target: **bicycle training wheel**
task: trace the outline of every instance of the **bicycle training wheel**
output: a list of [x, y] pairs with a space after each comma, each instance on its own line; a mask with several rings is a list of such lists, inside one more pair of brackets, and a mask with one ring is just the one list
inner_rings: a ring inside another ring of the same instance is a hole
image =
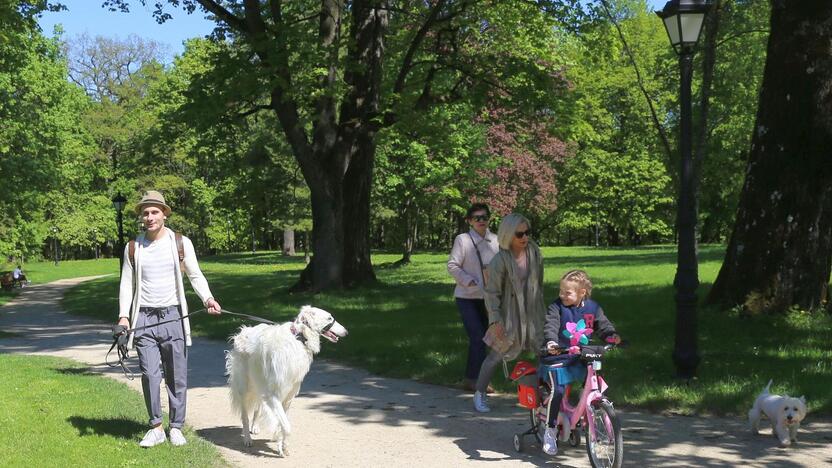
[[586, 424], [586, 446], [589, 459], [593, 468], [618, 468], [622, 467], [623, 451], [623, 439], [620, 426], [620, 422], [610, 402], [606, 400], [594, 401], [588, 410], [587, 418], [592, 418], [593, 425]]

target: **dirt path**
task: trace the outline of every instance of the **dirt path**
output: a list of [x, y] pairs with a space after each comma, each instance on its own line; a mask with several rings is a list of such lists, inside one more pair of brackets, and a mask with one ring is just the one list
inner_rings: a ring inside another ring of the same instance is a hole
[[[237, 467], [251, 467], [267, 465], [290, 467], [388, 467], [398, 464], [410, 467], [502, 466], [538, 466], [589, 467], [583, 443], [579, 449], [566, 449], [553, 459], [543, 457], [536, 445], [521, 453], [513, 451], [512, 434], [524, 431], [528, 423], [526, 413], [513, 404], [513, 394], [492, 399], [493, 412], [483, 416], [472, 411], [470, 396], [449, 388], [375, 376], [363, 371], [323, 360], [316, 361], [289, 413], [294, 432], [289, 440], [290, 457], [280, 459], [262, 433], [250, 450], [242, 446], [238, 419], [231, 415], [223, 373], [223, 353], [227, 343], [196, 338], [190, 352], [190, 384], [187, 422], [204, 438], [217, 445], [225, 459]], [[687, 466], [706, 467], [729, 466], [813, 467], [832, 466], [832, 421], [809, 418], [800, 432], [799, 447], [781, 450], [770, 435], [751, 436], [742, 419], [660, 416], [628, 411], [621, 413], [625, 444], [625, 467]], [[93, 370], [114, 377], [140, 392], [140, 379], [130, 381], [102, 364], [110, 339], [109, 324], [63, 313], [59, 303], [64, 291], [88, 277], [29, 287], [17, 298], [0, 309], [0, 330], [19, 336], [0, 340], [0, 352], [62, 356], [89, 364]]]

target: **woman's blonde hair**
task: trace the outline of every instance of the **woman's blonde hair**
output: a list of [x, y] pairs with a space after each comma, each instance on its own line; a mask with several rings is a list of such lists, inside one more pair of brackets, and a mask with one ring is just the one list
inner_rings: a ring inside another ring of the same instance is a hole
[[499, 226], [497, 235], [500, 248], [505, 250], [509, 250], [517, 228], [521, 224], [526, 224], [527, 229], [531, 229], [531, 224], [527, 218], [520, 214], [516, 213], [512, 213], [503, 218]]
[[587, 290], [586, 297], [590, 297], [593, 286], [592, 282], [587, 274], [584, 270], [576, 269], [567, 272], [563, 275], [561, 279], [561, 283], [566, 282], [572, 282], [578, 284], [582, 288]]

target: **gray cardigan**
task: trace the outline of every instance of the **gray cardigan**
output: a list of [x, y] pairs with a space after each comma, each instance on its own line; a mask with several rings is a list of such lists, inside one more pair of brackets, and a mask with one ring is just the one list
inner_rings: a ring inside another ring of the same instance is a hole
[[489, 264], [485, 290], [485, 302], [489, 317], [489, 324], [499, 322], [503, 324], [507, 338], [513, 342], [503, 358], [510, 360], [514, 359], [524, 350], [537, 352], [543, 339], [543, 323], [546, 309], [543, 297], [543, 260], [538, 246], [530, 241], [527, 248], [529, 274], [524, 288], [518, 273], [516, 263], [510, 251], [502, 249], [497, 253]]

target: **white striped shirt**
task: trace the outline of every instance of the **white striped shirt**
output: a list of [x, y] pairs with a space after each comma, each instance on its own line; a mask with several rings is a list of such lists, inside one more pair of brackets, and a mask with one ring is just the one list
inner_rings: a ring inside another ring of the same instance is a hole
[[142, 249], [140, 296], [140, 306], [155, 307], [161, 307], [175, 305], [180, 305], [176, 289], [175, 266], [174, 259], [171, 255], [171, 240], [169, 235], [163, 235], [154, 241], [143, 239]]

